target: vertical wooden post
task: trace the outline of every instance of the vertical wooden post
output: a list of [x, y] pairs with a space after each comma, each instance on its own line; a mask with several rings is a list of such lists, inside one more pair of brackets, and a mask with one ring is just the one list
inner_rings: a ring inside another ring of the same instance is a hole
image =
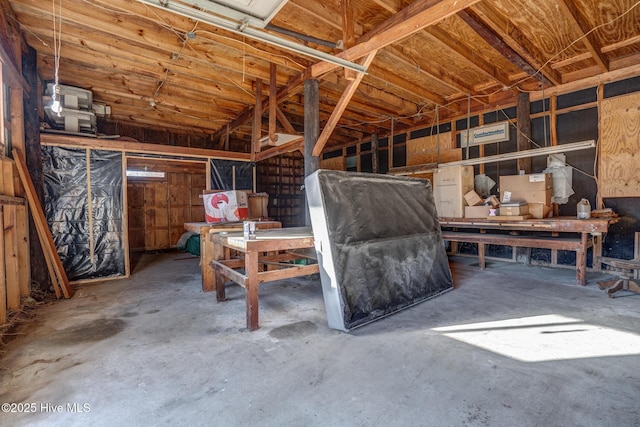
[[[531, 149], [531, 129], [530, 106], [529, 94], [525, 92], [518, 94], [517, 103], [517, 125], [518, 129], [517, 142], [517, 147], [518, 151], [528, 150]], [[530, 174], [532, 171], [532, 161], [530, 157], [528, 158], [517, 159], [517, 165], [518, 171], [524, 171], [525, 174]]]
[[[355, 45], [354, 16], [354, 12], [351, 4], [351, 0], [342, 0], [342, 20], [343, 42], [343, 47], [345, 51]], [[345, 68], [345, 80], [352, 81], [356, 79], [356, 72], [353, 70]]]
[[371, 139], [372, 162], [372, 172], [374, 173], [378, 173], [379, 165], [379, 155], [378, 150], [379, 146], [379, 142], [377, 134], [373, 133]]
[[269, 140], [272, 144], [276, 142], [276, 130], [277, 108], [277, 67], [275, 63], [270, 63], [270, 74], [269, 97]]
[[[320, 157], [313, 155], [313, 150], [320, 134], [319, 127], [319, 87], [318, 80], [314, 79], [307, 79], [304, 84], [304, 175], [306, 177], [319, 169]], [[311, 226], [309, 211], [305, 195], [305, 225]]]
[[[520, 151], [531, 149], [531, 129], [530, 102], [529, 93], [523, 92], [518, 95], [517, 102], [517, 126], [518, 130], [517, 139], [517, 150]], [[514, 251], [516, 262], [520, 262], [524, 264], [529, 264], [531, 257], [531, 248], [515, 247]], [[518, 173], [523, 170], [526, 175], [532, 173], [532, 158], [527, 158], [517, 159], [517, 165]]]
[[129, 225], [128, 194], [128, 182], [126, 172], [128, 165], [128, 160], [124, 151], [121, 152], [122, 164], [122, 187], [123, 195], [122, 193], [123, 201], [123, 230], [124, 236], [123, 246], [125, 258], [125, 276], [129, 278], [131, 271], [130, 253], [129, 232]]
[[[7, 310], [17, 310], [20, 306], [20, 290], [18, 260], [18, 239], [17, 220], [16, 215], [17, 211], [15, 205], [8, 205], [3, 207], [3, 228], [1, 229], [3, 236], [2, 240], [4, 245], [4, 255], [3, 259], [5, 271], [5, 279], [0, 286], [6, 286], [6, 302]], [[15, 190], [13, 168], [13, 162], [8, 159], [0, 160], [2, 178], [0, 180], [0, 193], [9, 196], [15, 196]]]
[[[603, 114], [602, 105], [602, 101], [604, 98], [604, 83], [599, 83], [597, 90], [597, 100], [598, 122], [598, 141], [602, 141]], [[597, 183], [597, 188], [603, 188], [602, 184], [602, 180], [600, 171], [602, 171], [602, 156], [603, 154], [601, 149], [602, 145], [601, 143], [598, 143], [596, 148], [597, 152], [597, 162], [596, 169]], [[596, 195], [596, 203], [597, 209], [602, 209], [604, 206], [603, 199], [601, 191], [598, 191]]]
[[556, 113], [557, 107], [557, 97], [558, 96], [554, 95], [550, 97], [550, 109], [549, 113], [550, 117], [549, 119], [550, 127], [549, 125], [550, 139], [550, 146], [554, 146], [558, 145], [557, 128], [557, 117]]
[[252, 140], [251, 157], [251, 161], [255, 161], [255, 153], [259, 152], [260, 150], [261, 127], [262, 123], [262, 79], [258, 78], [256, 81], [256, 98], [254, 110], [253, 127]]
[[[5, 285], [6, 281], [6, 277], [5, 264], [3, 260], [0, 264], [0, 321], [3, 325], [6, 321], [7, 309], [7, 291]], [[4, 233], [0, 233], [0, 259], [4, 260], [5, 258], [4, 247], [5, 249], [4, 238]], [[4, 215], [4, 206], [0, 205], [0, 230], [4, 230], [4, 223], [3, 219]]]
[[0, 62], [0, 159], [4, 158], [9, 148], [7, 145], [8, 141], [5, 141], [5, 116], [4, 107], [5, 109], [4, 100], [4, 88], [3, 65], [1, 60]]
[[259, 329], [259, 311], [258, 300], [259, 284], [257, 274], [258, 276], [258, 252], [247, 250], [245, 254], [245, 274], [247, 278], [245, 285], [246, 313], [246, 318], [247, 330], [252, 331]]
[[[38, 91], [34, 89], [38, 87], [37, 58], [35, 49], [27, 46], [27, 52], [23, 57], [23, 76], [32, 89], [28, 97], [23, 104], [24, 110], [25, 154], [27, 167], [30, 173], [39, 205], [44, 205], [44, 187], [40, 138], [38, 110], [39, 106]], [[42, 290], [48, 290], [50, 278], [48, 266], [45, 258], [32, 215], [28, 215], [29, 233], [29, 250], [30, 278], [29, 283], [34, 283]]]
[[388, 137], [388, 169], [390, 169], [394, 167], [393, 162], [393, 148], [394, 126], [394, 120], [392, 116], [391, 121], [391, 125], [390, 134]]
[[28, 296], [30, 293], [30, 276], [29, 244], [30, 244], [28, 228], [28, 212], [26, 204], [24, 205], [16, 206], [16, 212], [18, 247], [18, 259], [19, 281], [20, 296]]

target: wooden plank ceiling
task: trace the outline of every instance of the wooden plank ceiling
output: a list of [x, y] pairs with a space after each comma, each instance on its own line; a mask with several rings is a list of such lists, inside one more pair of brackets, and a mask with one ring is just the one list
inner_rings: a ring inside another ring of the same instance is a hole
[[[334, 130], [328, 135], [324, 150], [365, 139], [374, 133], [382, 136], [416, 126], [433, 124], [437, 107], [440, 120], [467, 115], [469, 97], [472, 111], [513, 103], [518, 92], [545, 90], [605, 74], [640, 75], [640, 6], [636, 0], [361, 0], [288, 0], [269, 24], [302, 35], [296, 38], [268, 29], [263, 31], [359, 64], [377, 50], [367, 73], [358, 84], [354, 72], [207, 24], [134, 0], [15, 0], [1, 0], [9, 3], [27, 43], [37, 50], [39, 73], [44, 82], [54, 80], [53, 10], [60, 21], [59, 82], [92, 90], [94, 101], [111, 106], [111, 120], [179, 133], [208, 135], [212, 148], [223, 148], [227, 129], [231, 141], [252, 141], [253, 108], [262, 107], [262, 137], [269, 132], [269, 114], [275, 111], [279, 118], [270, 122], [278, 132], [302, 132], [304, 115], [303, 82], [307, 76], [319, 78], [321, 132], [330, 117]], [[277, 93], [277, 108], [268, 109], [269, 93]], [[260, 82], [263, 104], [256, 103], [256, 82]]]

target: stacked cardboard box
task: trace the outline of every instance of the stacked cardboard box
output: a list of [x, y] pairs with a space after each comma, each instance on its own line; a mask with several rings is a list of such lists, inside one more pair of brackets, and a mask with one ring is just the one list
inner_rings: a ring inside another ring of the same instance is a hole
[[551, 205], [553, 194], [553, 181], [552, 174], [548, 173], [507, 176], [500, 176], [500, 184], [501, 199], [503, 203], [513, 201], [525, 201], [529, 204], [528, 211], [535, 218], [543, 218], [547, 216], [551, 210]]
[[230, 222], [240, 221], [249, 218], [249, 210], [247, 193], [242, 191], [222, 191], [205, 194], [203, 194], [203, 201], [205, 209], [205, 218], [207, 223]]
[[458, 218], [463, 217], [466, 203], [464, 195], [474, 189], [474, 172], [472, 166], [450, 166], [440, 168], [435, 170], [433, 176], [434, 188], [433, 186], [434, 201], [436, 205], [436, 209], [439, 217], [443, 217]]

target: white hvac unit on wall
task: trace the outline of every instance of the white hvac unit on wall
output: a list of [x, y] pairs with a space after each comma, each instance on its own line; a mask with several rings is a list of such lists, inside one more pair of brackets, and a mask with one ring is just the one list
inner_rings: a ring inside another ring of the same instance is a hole
[[[71, 133], [81, 133], [96, 134], [96, 116], [92, 109], [92, 91], [76, 87], [64, 85], [56, 85], [53, 83], [48, 83], [43, 99], [44, 111], [50, 123], [54, 129], [61, 130]], [[59, 104], [54, 107], [52, 102], [54, 93]]]

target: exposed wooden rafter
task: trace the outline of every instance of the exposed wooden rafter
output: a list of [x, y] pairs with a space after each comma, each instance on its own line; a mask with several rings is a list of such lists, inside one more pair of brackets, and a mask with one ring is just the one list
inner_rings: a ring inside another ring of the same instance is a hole
[[558, 0], [558, 5], [567, 19], [578, 35], [582, 36], [582, 41], [590, 53], [592, 57], [600, 67], [603, 72], [609, 71], [609, 61], [605, 54], [602, 53], [600, 44], [587, 24], [581, 15], [573, 0]]
[[[533, 77], [539, 75], [544, 85], [556, 85], [561, 83], [561, 77], [553, 70], [538, 70], [526, 60], [505, 40], [505, 32], [498, 36], [476, 13], [469, 11], [462, 11], [457, 14], [463, 21], [479, 35], [491, 46], [497, 51], [529, 76]], [[516, 44], [511, 37], [511, 44]], [[520, 46], [521, 51], [524, 49]]]
[[[343, 42], [344, 49], [348, 49], [355, 45], [354, 22], [354, 17], [353, 8], [351, 4], [351, 0], [342, 0], [341, 4], [342, 8], [342, 20]], [[353, 70], [345, 68], [344, 71], [345, 78], [348, 80], [356, 80], [356, 74]]]
[[[348, 60], [355, 60], [364, 56], [373, 51], [380, 49], [397, 42], [425, 28], [435, 24], [446, 18], [455, 14], [476, 3], [481, 0], [416, 0], [404, 9], [390, 17], [373, 30], [365, 34], [357, 40], [357, 45], [335, 56]], [[320, 62], [310, 66], [310, 77], [317, 77], [336, 68], [336, 65], [325, 62]]]
[[[313, 155], [318, 156], [320, 155], [330, 136], [338, 123], [342, 114], [343, 113], [365, 74], [360, 73], [355, 79], [349, 82], [343, 94], [337, 104], [331, 116], [324, 127], [313, 149]], [[365, 69], [368, 68], [375, 57], [377, 51], [369, 53], [362, 62], [361, 64]]]

